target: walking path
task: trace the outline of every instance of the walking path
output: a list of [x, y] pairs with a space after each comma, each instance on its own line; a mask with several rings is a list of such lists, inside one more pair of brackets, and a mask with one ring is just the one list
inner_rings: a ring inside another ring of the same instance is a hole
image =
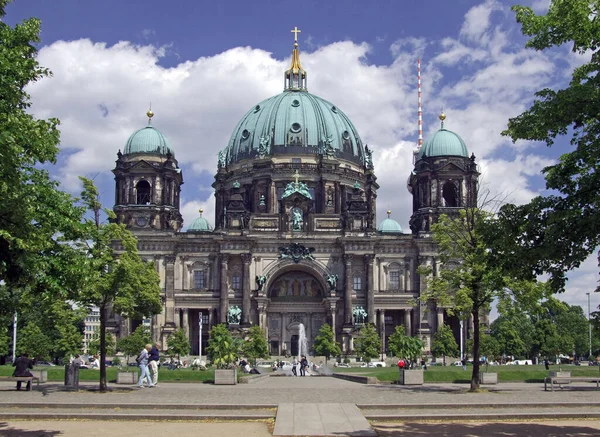
[[[41, 384], [39, 391], [15, 391], [13, 382], [0, 382], [0, 436], [21, 434], [2, 434], [10, 420], [60, 418], [64, 419], [138, 421], [194, 421], [217, 420], [225, 421], [254, 420], [262, 421], [258, 434], [244, 434], [257, 436], [270, 430], [276, 435], [401, 436], [408, 425], [429, 420], [460, 420], [462, 424], [474, 419], [489, 421], [509, 418], [513, 420], [537, 419], [589, 418], [600, 419], [600, 394], [595, 385], [570, 387], [554, 392], [545, 392], [541, 383], [504, 383], [487, 387], [487, 391], [480, 393], [469, 393], [467, 384], [427, 384], [423, 386], [403, 386], [387, 384], [364, 385], [329, 377], [299, 378], [262, 378], [254, 384], [241, 384], [234, 386], [219, 386], [197, 383], [163, 383], [153, 389], [138, 389], [133, 386], [110, 385], [111, 391], [107, 393], [98, 393], [96, 384], [82, 384], [79, 392], [66, 391], [63, 385], [52, 383]], [[394, 425], [388, 421], [403, 422]], [[206, 435], [219, 435], [207, 431]]]

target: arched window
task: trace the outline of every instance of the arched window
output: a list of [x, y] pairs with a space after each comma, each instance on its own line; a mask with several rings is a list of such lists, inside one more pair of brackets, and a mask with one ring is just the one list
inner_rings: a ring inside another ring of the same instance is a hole
[[150, 185], [147, 181], [143, 180], [136, 185], [137, 199], [136, 204], [141, 205], [145, 205], [150, 204], [151, 199], [150, 194]]
[[442, 194], [444, 202], [444, 207], [458, 207], [458, 194], [456, 186], [453, 182], [446, 182], [443, 186]]

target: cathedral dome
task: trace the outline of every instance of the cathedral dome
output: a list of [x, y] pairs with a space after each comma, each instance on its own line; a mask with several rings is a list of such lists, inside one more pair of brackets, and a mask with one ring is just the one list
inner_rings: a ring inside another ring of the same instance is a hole
[[403, 233], [402, 229], [399, 223], [394, 220], [390, 218], [391, 211], [388, 210], [388, 217], [379, 224], [378, 228], [378, 232], [388, 234], [394, 234]]
[[196, 218], [187, 229], [187, 232], [210, 232], [212, 231], [212, 227], [208, 221], [204, 218], [202, 216], [203, 210], [200, 210], [200, 217]]
[[225, 151], [221, 152], [222, 164], [231, 164], [241, 160], [257, 156], [278, 155], [326, 154], [330, 157], [336, 157], [360, 163], [364, 162], [364, 148], [357, 130], [348, 117], [335, 105], [307, 91], [307, 74], [300, 64], [298, 46], [296, 41], [292, 55], [292, 64], [284, 75], [284, 92], [258, 103], [245, 114], [235, 128]]
[[174, 152], [170, 142], [160, 131], [151, 125], [151, 119], [154, 114], [151, 110], [146, 114], [149, 118], [148, 126], [138, 130], [130, 136], [126, 143], [123, 154], [125, 155], [139, 153], [165, 155], [169, 153], [174, 157]]
[[311, 154], [322, 153], [329, 144], [337, 156], [356, 161], [362, 160], [364, 153], [362, 143], [358, 132], [348, 117], [333, 104], [304, 90], [287, 90], [280, 94], [260, 102], [244, 115], [233, 132], [226, 151], [226, 159], [228, 164], [259, 154], [261, 143], [265, 144], [272, 154]]
[[467, 158], [469, 157], [468, 151], [464, 140], [457, 134], [444, 128], [443, 120], [447, 117], [442, 113], [439, 118], [442, 120], [442, 125], [440, 130], [433, 134], [433, 136], [427, 139], [417, 155], [417, 160], [428, 157], [443, 156], [459, 156]]

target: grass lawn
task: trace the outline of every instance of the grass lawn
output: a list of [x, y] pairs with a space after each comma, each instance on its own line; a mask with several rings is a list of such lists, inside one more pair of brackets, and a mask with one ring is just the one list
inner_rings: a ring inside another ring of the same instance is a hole
[[[210, 369], [203, 371], [188, 369], [183, 369], [169, 370], [165, 368], [159, 370], [159, 382], [210, 382], [214, 381], [214, 370]], [[33, 368], [36, 370], [48, 370], [48, 381], [64, 381], [64, 366], [41, 366]], [[80, 381], [99, 381], [99, 371], [91, 369], [80, 369], [79, 376]], [[118, 367], [107, 367], [107, 378], [108, 382], [116, 383]], [[12, 375], [14, 369], [11, 365], [0, 366], [0, 376], [8, 376]], [[138, 371], [138, 367], [128, 367], [121, 371]]]
[[[543, 365], [516, 365], [512, 366], [489, 366], [487, 372], [498, 373], [498, 382], [543, 382], [548, 373]], [[468, 366], [466, 371], [463, 371], [461, 366], [430, 366], [424, 373], [424, 383], [469, 383], [472, 375], [472, 366]], [[399, 378], [399, 371], [397, 367], [375, 368], [368, 368], [356, 367], [354, 368], [334, 368], [335, 372], [353, 373], [367, 375], [376, 377], [381, 381], [397, 381]], [[596, 376], [600, 375], [600, 369], [596, 366], [584, 366], [564, 365], [560, 366], [563, 371], [570, 371], [572, 376]], [[550, 366], [550, 371], [559, 371], [559, 366]], [[486, 371], [484, 365], [481, 370]]]

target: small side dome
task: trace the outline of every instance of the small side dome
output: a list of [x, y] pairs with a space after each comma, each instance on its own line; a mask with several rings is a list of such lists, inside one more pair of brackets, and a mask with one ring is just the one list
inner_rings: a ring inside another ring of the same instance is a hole
[[124, 155], [138, 153], [165, 155], [169, 153], [174, 157], [174, 152], [170, 143], [170, 142], [160, 131], [149, 125], [133, 133], [129, 138], [124, 149]]
[[148, 120], [148, 126], [138, 130], [131, 135], [127, 141], [124, 150], [124, 155], [138, 153], [164, 155], [170, 154], [174, 157], [174, 152], [170, 142], [162, 133], [151, 125], [151, 121], [154, 114], [151, 109], [147, 112]]
[[388, 217], [379, 224], [378, 228], [378, 232], [386, 234], [402, 234], [403, 232], [401, 227], [399, 223], [394, 220], [390, 218], [391, 211], [387, 210]]
[[447, 117], [442, 113], [439, 117], [442, 122], [441, 125], [441, 129], [434, 133], [433, 136], [427, 139], [417, 155], [417, 160], [428, 157], [445, 156], [458, 156], [468, 158], [469, 154], [464, 140], [457, 134], [444, 128], [444, 119]]
[[210, 224], [206, 219], [202, 217], [203, 210], [201, 209], [199, 211], [200, 213], [200, 217], [196, 218], [189, 227], [188, 226], [187, 232], [210, 232], [213, 230], [211, 225]]

